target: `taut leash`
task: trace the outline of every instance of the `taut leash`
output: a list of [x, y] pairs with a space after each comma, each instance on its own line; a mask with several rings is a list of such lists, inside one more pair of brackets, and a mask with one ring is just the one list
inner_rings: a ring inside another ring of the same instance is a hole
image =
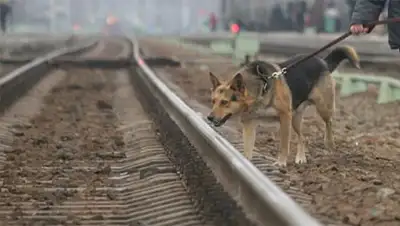
[[[289, 69], [313, 57], [329, 48], [334, 45], [342, 41], [352, 35], [351, 31], [348, 31], [339, 37], [313, 52], [305, 56], [297, 61], [293, 62], [287, 66], [283, 68], [280, 72], [276, 72], [273, 76], [276, 77], [280, 75], [284, 75], [287, 71]], [[400, 17], [395, 17], [397, 18], [392, 18], [384, 20], [379, 20], [368, 23], [363, 26], [367, 27], [371, 30], [374, 26], [392, 23], [396, 23], [400, 22]]]

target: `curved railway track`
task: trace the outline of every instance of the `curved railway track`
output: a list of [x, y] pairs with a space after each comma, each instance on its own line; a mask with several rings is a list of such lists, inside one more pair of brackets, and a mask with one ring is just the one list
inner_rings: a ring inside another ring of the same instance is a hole
[[[39, 56], [44, 55], [52, 51], [53, 51], [61, 46], [69, 43], [69, 39], [63, 38], [56, 38], [53, 40], [47, 40], [47, 42], [39, 40], [33, 40], [30, 42], [17, 41], [14, 43], [4, 43], [0, 42], [0, 77], [5, 76], [19, 67], [28, 62]], [[5, 39], [10, 39], [10, 37], [6, 36]], [[12, 61], [12, 64], [9, 62]]]
[[[106, 225], [181, 226], [216, 225], [220, 226], [249, 225], [270, 225], [315, 226], [320, 225], [305, 213], [286, 195], [238, 153], [228, 142], [209, 127], [204, 121], [161, 82], [141, 57], [136, 41], [124, 37], [116, 38], [108, 37], [53, 52], [13, 71], [0, 80], [1, 93], [0, 107], [4, 112], [0, 119], [1, 148], [0, 153], [0, 219], [3, 225]], [[281, 173], [269, 167], [268, 161], [261, 157], [258, 165], [272, 177]], [[309, 198], [299, 195], [297, 201], [309, 203]]]

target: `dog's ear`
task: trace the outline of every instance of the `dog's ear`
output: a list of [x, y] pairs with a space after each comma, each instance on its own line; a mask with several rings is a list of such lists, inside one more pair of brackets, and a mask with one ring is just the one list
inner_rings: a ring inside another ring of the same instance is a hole
[[241, 73], [237, 73], [232, 79], [229, 83], [231, 89], [235, 91], [238, 91], [242, 93], [245, 91], [245, 85], [242, 74]]
[[222, 85], [221, 84], [218, 78], [211, 72], [209, 72], [210, 80], [212, 84], [213, 88], [212, 86], [212, 90], [215, 90], [218, 86]]

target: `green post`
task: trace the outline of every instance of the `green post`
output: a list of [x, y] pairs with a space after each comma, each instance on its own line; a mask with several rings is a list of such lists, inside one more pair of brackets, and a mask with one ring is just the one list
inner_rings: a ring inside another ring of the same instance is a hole
[[380, 86], [378, 98], [377, 103], [380, 104], [387, 103], [391, 101], [392, 101], [392, 93], [388, 82], [384, 81], [386, 82], [382, 82]]
[[330, 33], [334, 33], [336, 29], [336, 20], [332, 17], [325, 16], [324, 19], [324, 24], [325, 32]]

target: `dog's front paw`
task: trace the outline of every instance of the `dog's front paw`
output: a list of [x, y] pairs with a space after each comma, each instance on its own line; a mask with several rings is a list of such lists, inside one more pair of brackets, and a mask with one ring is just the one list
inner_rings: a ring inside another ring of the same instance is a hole
[[281, 167], [286, 167], [287, 163], [286, 164], [286, 160], [279, 159], [274, 163], [273, 164], [274, 166]]
[[333, 141], [325, 140], [325, 146], [328, 150], [333, 151], [335, 150], [335, 143]]
[[244, 156], [244, 157], [250, 161], [252, 160], [253, 154], [251, 153], [246, 153], [245, 151]]
[[304, 153], [298, 153], [296, 154], [295, 163], [298, 164], [303, 164], [307, 162], [307, 161], [306, 157]]

